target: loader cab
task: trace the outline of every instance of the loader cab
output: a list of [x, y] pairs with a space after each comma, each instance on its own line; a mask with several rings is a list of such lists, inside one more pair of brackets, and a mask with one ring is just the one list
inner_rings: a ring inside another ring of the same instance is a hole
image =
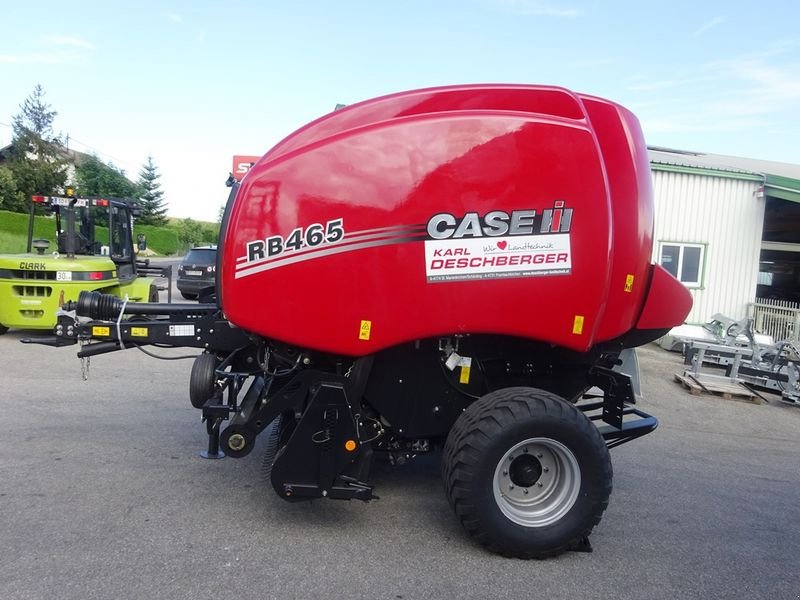
[[[118, 277], [122, 283], [136, 277], [133, 231], [133, 218], [141, 212], [134, 200], [111, 198], [78, 198], [72, 195], [70, 189], [66, 197], [55, 197], [33, 196], [33, 204], [38, 204], [50, 209], [55, 218], [56, 251], [68, 257], [83, 256], [108, 256], [117, 266]], [[32, 236], [32, 225], [34, 213], [32, 205], [29, 230], [28, 253], [34, 247]], [[108, 227], [108, 236], [98, 235], [98, 227]]]
[[134, 250], [133, 219], [139, 212], [138, 208], [133, 201], [110, 200], [109, 215], [109, 253], [111, 258], [116, 265], [120, 281], [127, 281], [136, 277], [136, 267]]
[[[77, 255], [93, 255], [97, 247], [95, 240], [95, 224], [94, 211], [90, 203], [87, 199], [76, 198], [70, 193], [65, 197], [56, 197], [50, 198], [34, 195], [31, 209], [29, 230], [32, 230], [34, 215], [34, 206], [39, 203], [49, 209], [55, 217], [55, 227], [56, 249], [59, 254], [65, 254], [70, 257]], [[28, 252], [31, 251], [32, 242], [29, 237], [28, 246]]]
[[95, 224], [93, 211], [86, 207], [77, 207], [73, 204], [65, 206], [57, 205], [51, 207], [56, 219], [56, 243], [58, 254], [77, 255], [94, 255], [97, 248], [94, 231]]

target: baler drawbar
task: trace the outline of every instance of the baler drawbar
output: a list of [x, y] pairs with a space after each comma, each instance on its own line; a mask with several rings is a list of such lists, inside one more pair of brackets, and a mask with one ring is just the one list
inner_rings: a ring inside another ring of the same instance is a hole
[[303, 127], [270, 150], [231, 191], [220, 231], [216, 302], [208, 304], [133, 303], [88, 291], [60, 311], [52, 344], [82, 343], [79, 358], [147, 345], [202, 348], [191, 369], [189, 401], [202, 412], [209, 436], [206, 457], [249, 455], [260, 433], [267, 432], [265, 465], [274, 491], [285, 500], [375, 498], [369, 477], [370, 461], [381, 457], [398, 465], [419, 454], [441, 450], [446, 495], [466, 531], [490, 550], [509, 556], [542, 558], [583, 546], [608, 504], [613, 476], [608, 449], [654, 431], [658, 421], [637, 406], [635, 347], [653, 340], [684, 320], [692, 301], [685, 288], [651, 260], [653, 211], [646, 149], [636, 117], [615, 103], [551, 86], [471, 85], [402, 92], [346, 107]]

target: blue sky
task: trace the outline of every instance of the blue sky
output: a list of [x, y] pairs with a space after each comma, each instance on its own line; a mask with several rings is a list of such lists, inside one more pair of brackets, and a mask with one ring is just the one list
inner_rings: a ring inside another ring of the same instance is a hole
[[648, 144], [800, 164], [800, 3], [786, 1], [670, 2], [604, 2], [588, 0], [459, 0], [242, 2], [173, 1], [44, 1], [3, 3], [0, 19], [0, 145], [11, 141], [10, 121], [37, 82], [44, 87], [48, 102], [59, 112], [55, 128], [70, 135], [72, 148], [95, 153], [127, 171], [133, 179], [150, 153], [160, 170], [171, 216], [213, 220], [228, 193], [224, 186], [233, 154], [262, 154], [288, 133], [336, 106], [399, 90], [452, 83], [507, 82], [554, 84], [619, 101], [640, 116]]

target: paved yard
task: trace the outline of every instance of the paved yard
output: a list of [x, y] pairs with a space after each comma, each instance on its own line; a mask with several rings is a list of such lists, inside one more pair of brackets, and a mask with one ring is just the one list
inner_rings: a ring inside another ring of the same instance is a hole
[[646, 409], [661, 418], [656, 433], [612, 451], [616, 477], [610, 507], [592, 536], [593, 554], [570, 553], [549, 561], [508, 560], [487, 553], [466, 537], [447, 505], [438, 474], [438, 456], [429, 456], [393, 470], [386, 466], [373, 474], [381, 500], [369, 504], [323, 501], [294, 505], [283, 502], [260, 480], [260, 451], [242, 460], [204, 461], [197, 454], [205, 444], [204, 430], [185, 396], [191, 361], [157, 361], [134, 350], [92, 358], [90, 381], [82, 381], [75, 351], [18, 344], [19, 334], [12, 332], [0, 338], [2, 396], [0, 404], [0, 594], [3, 599], [285, 598], [664, 598], [760, 598], [796, 600], [800, 593], [800, 409], [775, 402], [761, 406], [711, 397], [692, 397], [670, 380], [681, 359], [652, 346], [640, 351]]

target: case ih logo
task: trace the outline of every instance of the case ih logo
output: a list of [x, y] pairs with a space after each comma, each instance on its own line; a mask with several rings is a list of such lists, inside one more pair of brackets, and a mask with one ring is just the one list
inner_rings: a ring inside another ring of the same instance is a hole
[[482, 216], [475, 212], [466, 213], [460, 220], [450, 213], [440, 213], [434, 216], [428, 221], [427, 230], [429, 237], [433, 240], [484, 237], [493, 237], [558, 233], [568, 233], [571, 227], [573, 208], [565, 208], [565, 201], [557, 200], [552, 208], [545, 209], [539, 214], [537, 210], [515, 210], [510, 213], [503, 211], [492, 211]]
[[489, 212], [482, 216], [475, 212], [467, 213], [460, 219], [449, 213], [435, 214], [427, 223], [428, 238], [425, 242], [426, 276], [429, 283], [465, 280], [476, 280], [549, 275], [570, 275], [572, 265], [570, 233], [574, 209], [565, 207], [565, 201], [557, 200], [553, 206], [540, 212], [534, 209]]

